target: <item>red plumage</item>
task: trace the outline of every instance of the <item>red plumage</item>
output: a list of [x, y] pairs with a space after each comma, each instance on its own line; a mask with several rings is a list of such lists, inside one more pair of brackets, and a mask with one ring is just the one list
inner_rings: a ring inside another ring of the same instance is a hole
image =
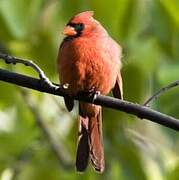
[[[106, 95], [112, 90], [115, 97], [122, 98], [122, 80], [120, 72], [121, 64], [121, 48], [108, 34], [101, 24], [93, 18], [93, 14], [90, 10], [86, 12], [83, 12], [73, 17], [64, 29], [64, 34], [67, 35], [60, 47], [58, 57], [58, 68], [60, 80], [62, 84], [68, 84], [68, 91], [70, 96], [76, 95], [78, 93], [84, 91], [89, 91], [93, 89], [96, 91], [100, 91], [100, 93]], [[76, 165], [78, 171], [83, 171], [86, 169], [89, 157], [91, 159], [93, 167], [98, 171], [103, 173], [104, 167], [104, 155], [102, 137], [102, 130], [101, 107], [96, 105], [80, 102], [79, 105], [79, 132]], [[65, 103], [69, 111], [73, 108], [73, 100], [69, 97], [65, 97]]]

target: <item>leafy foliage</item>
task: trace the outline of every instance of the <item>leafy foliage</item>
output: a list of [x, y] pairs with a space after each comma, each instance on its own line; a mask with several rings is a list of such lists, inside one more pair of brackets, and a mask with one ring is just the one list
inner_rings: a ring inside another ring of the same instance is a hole
[[[70, 0], [63, 0], [59, 1], [53, 0], [32, 0], [28, 2], [21, 0], [0, 0], [0, 51], [6, 52], [20, 57], [32, 59], [43, 69], [51, 80], [58, 82], [58, 77], [55, 66], [59, 43], [63, 37], [61, 33], [65, 24], [69, 18], [78, 12], [89, 10], [93, 10], [96, 18], [102, 23], [112, 37], [118, 41], [123, 48], [123, 66], [122, 73], [124, 81], [124, 95], [125, 99], [135, 102], [142, 103], [156, 90], [165, 85], [178, 79], [179, 66], [178, 62], [179, 56], [179, 4], [177, 0], [170, 1], [166, 0], [150, 0], [146, 1], [138, 0], [85, 1], [79, 0], [74, 1]], [[26, 180], [53, 179], [129, 179], [133, 180], [146, 179], [163, 179], [174, 180], [179, 178], [178, 169], [179, 160], [178, 153], [179, 144], [177, 132], [146, 121], [142, 121], [132, 116], [123, 113], [108, 109], [104, 109], [104, 143], [106, 159], [106, 169], [103, 175], [96, 174], [90, 166], [84, 175], [75, 173], [75, 169], [69, 169], [65, 167], [58, 160], [54, 152], [52, 151], [48, 140], [39, 127], [36, 121], [35, 115], [30, 110], [22, 93], [17, 87], [1, 82], [0, 87], [0, 179], [10, 178]], [[59, 143], [65, 147], [65, 158], [70, 157], [73, 164], [75, 159], [77, 128], [76, 113], [76, 108], [71, 114], [66, 111], [62, 102], [62, 98], [54, 97], [33, 91], [29, 91], [28, 96], [34, 100], [34, 105], [44, 120], [47, 126]], [[163, 95], [163, 96], [153, 104], [153, 108], [179, 118], [178, 108], [179, 104], [177, 100], [179, 97], [178, 87]], [[5, 64], [0, 61], [0, 67], [37, 76], [28, 68], [20, 65], [14, 66]]]

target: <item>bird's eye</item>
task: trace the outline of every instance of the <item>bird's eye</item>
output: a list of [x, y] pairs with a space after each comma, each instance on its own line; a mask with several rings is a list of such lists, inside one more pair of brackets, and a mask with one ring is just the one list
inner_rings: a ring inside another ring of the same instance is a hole
[[84, 28], [84, 24], [82, 23], [78, 24], [74, 24], [76, 25], [74, 27], [77, 32], [81, 32]]

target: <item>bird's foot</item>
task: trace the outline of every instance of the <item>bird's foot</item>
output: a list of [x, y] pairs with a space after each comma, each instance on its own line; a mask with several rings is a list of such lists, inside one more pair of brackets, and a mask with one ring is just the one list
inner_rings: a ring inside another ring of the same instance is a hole
[[98, 95], [100, 95], [100, 91], [95, 91], [97, 90], [93, 87], [94, 88], [90, 89], [88, 93], [89, 93], [89, 97], [93, 98], [92, 99], [92, 104], [94, 102]]
[[100, 91], [96, 91], [96, 89], [97, 88], [93, 87], [90, 89], [81, 91], [77, 94], [80, 96], [86, 96], [91, 99], [92, 103], [94, 102], [98, 95], [100, 95]]
[[67, 83], [63, 83], [65, 84], [60, 84], [58, 88], [59, 90], [59, 91], [63, 92], [63, 95], [68, 97], [72, 97], [67, 93], [69, 93], [68, 90], [70, 85]]

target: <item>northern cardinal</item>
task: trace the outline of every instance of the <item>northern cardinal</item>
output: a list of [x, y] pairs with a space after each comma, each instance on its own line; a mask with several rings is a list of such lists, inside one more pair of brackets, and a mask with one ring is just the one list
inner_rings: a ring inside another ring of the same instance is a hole
[[[123, 92], [122, 89], [122, 80], [120, 71], [121, 67], [121, 47], [109, 36], [107, 32], [98, 21], [93, 18], [93, 11], [87, 11], [75, 15], [68, 23], [65, 27], [63, 32], [66, 36], [60, 46], [57, 61], [59, 76], [61, 83], [68, 86], [67, 90], [69, 94], [69, 96], [64, 97], [65, 105], [70, 112], [73, 108], [74, 103], [71, 97], [81, 92], [97, 91], [104, 95], [108, 94], [112, 90], [114, 96], [122, 99]], [[76, 169], [81, 172], [85, 171], [88, 164], [88, 159], [91, 159], [92, 165], [97, 172], [103, 172], [105, 166], [102, 133], [102, 121], [101, 106], [94, 105], [89, 103], [79, 102], [79, 126], [78, 143], [76, 161]]]

